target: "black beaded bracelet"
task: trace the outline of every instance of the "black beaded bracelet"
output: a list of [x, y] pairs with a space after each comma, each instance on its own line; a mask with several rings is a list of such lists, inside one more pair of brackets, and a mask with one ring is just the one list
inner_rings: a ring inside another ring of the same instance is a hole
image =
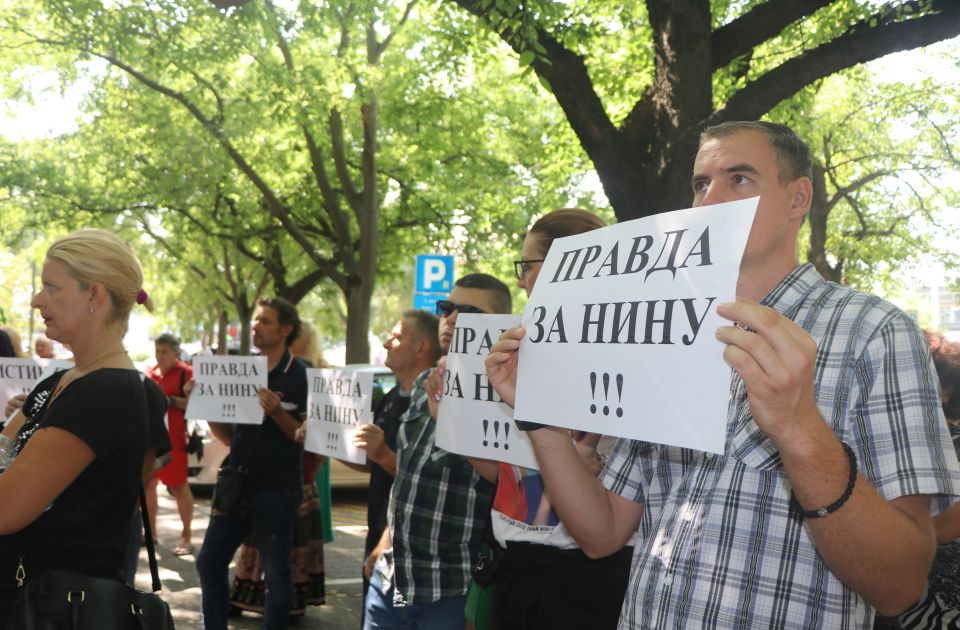
[[794, 508], [799, 512], [802, 517], [810, 519], [815, 518], [822, 518], [834, 512], [844, 505], [851, 495], [856, 482], [857, 472], [857, 460], [854, 452], [850, 446], [845, 442], [841, 442], [850, 464], [850, 473], [848, 483], [843, 493], [836, 501], [825, 507], [814, 510], [806, 510], [801, 507], [796, 499], [795, 495], [791, 491], [791, 502]]

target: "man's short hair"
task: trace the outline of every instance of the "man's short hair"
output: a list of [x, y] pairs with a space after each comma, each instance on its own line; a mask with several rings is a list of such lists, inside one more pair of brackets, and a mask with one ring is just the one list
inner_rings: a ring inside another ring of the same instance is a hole
[[301, 329], [301, 322], [296, 307], [290, 302], [282, 298], [276, 297], [259, 297], [256, 302], [256, 306], [265, 306], [274, 309], [278, 317], [278, 321], [281, 326], [286, 325], [293, 325], [292, 331], [287, 335], [285, 347], [289, 347], [299, 336]]
[[764, 121], [728, 121], [705, 129], [700, 137], [700, 147], [708, 140], [728, 137], [741, 132], [752, 131], [764, 134], [774, 151], [778, 167], [779, 182], [783, 185], [805, 176], [812, 181], [812, 155], [808, 146], [787, 125]]
[[512, 296], [508, 287], [500, 280], [488, 274], [480, 273], [473, 273], [461, 277], [455, 282], [455, 286], [472, 289], [480, 289], [488, 291], [493, 294], [493, 306], [497, 314], [508, 314], [512, 313]]
[[418, 338], [427, 341], [430, 354], [429, 353], [431, 363], [435, 363], [440, 357], [442, 353], [439, 343], [439, 316], [422, 309], [411, 309], [403, 312], [402, 319], [410, 321], [413, 325], [413, 329]]
[[171, 333], [163, 333], [154, 339], [155, 344], [165, 345], [171, 348], [175, 353], [179, 352], [181, 342], [180, 339]]

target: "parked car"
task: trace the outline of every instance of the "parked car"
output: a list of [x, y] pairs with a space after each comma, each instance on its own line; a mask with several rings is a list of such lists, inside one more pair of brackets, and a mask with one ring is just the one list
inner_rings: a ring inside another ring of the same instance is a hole
[[[196, 431], [202, 442], [202, 458], [195, 454], [188, 454], [188, 483], [196, 490], [210, 492], [215, 484], [218, 470], [230, 449], [214, 436], [205, 420], [190, 421], [190, 431]], [[375, 409], [383, 395], [396, 385], [396, 378], [389, 368], [380, 365], [356, 364], [345, 366], [352, 370], [373, 373], [373, 397], [372, 408]], [[338, 460], [331, 459], [331, 486], [337, 488], [349, 488], [366, 487], [369, 482], [369, 473], [354, 470]]]

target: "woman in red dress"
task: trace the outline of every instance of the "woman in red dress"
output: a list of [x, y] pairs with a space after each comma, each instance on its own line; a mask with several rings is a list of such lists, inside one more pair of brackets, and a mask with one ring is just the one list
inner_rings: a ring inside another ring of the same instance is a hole
[[176, 500], [182, 524], [182, 530], [179, 542], [173, 552], [179, 556], [195, 553], [191, 541], [191, 524], [193, 513], [193, 496], [187, 481], [187, 431], [184, 413], [188, 398], [183, 387], [192, 380], [192, 368], [179, 359], [180, 343], [178, 338], [171, 334], [166, 333], [155, 339], [155, 355], [157, 364], [147, 370], [147, 376], [156, 382], [167, 397], [168, 406], [167, 424], [171, 448], [171, 461], [159, 470], [146, 488], [147, 504], [153, 530], [156, 533], [157, 495], [157, 482], [162, 481], [171, 491]]

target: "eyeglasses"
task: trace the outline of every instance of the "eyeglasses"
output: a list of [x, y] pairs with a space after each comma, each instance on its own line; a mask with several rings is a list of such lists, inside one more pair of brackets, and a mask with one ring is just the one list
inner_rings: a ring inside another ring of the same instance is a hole
[[458, 311], [460, 313], [486, 313], [482, 309], [468, 304], [457, 304], [448, 300], [440, 300], [436, 302], [435, 309], [437, 315], [443, 317], [449, 317], [454, 311]]
[[545, 261], [545, 259], [523, 259], [514, 261], [515, 273], [518, 280], [521, 280], [531, 269], [531, 265], [535, 263], [541, 263]]

